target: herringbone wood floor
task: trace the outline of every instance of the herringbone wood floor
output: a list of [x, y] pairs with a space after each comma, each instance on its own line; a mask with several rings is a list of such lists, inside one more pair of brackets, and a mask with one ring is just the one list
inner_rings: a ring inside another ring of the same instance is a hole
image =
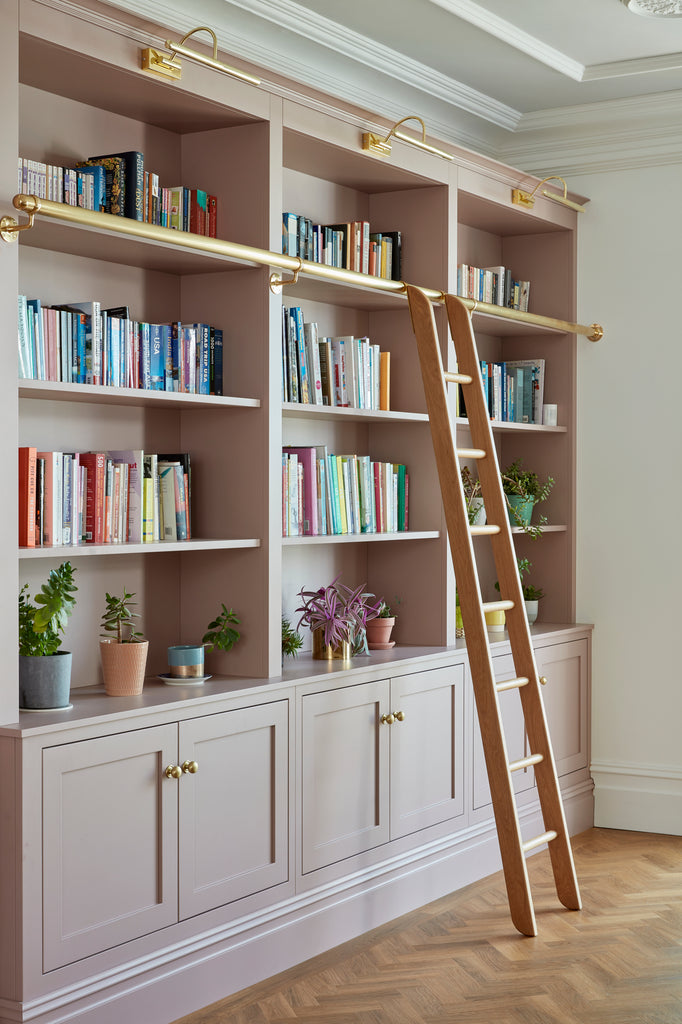
[[581, 912], [565, 911], [557, 902], [547, 852], [528, 860], [539, 931], [538, 938], [522, 938], [511, 926], [501, 872], [487, 878], [183, 1019], [180, 1024], [470, 1024], [682, 1024], [682, 838], [593, 828], [572, 840], [584, 908]]

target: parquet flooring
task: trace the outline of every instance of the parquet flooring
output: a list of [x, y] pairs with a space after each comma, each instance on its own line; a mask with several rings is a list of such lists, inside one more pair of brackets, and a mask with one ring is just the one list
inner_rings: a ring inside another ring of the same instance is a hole
[[572, 840], [584, 910], [568, 912], [557, 903], [548, 854], [544, 851], [528, 861], [539, 931], [537, 938], [519, 936], [511, 924], [501, 871], [186, 1018], [176, 1024], [682, 1024], [682, 838], [593, 828]]

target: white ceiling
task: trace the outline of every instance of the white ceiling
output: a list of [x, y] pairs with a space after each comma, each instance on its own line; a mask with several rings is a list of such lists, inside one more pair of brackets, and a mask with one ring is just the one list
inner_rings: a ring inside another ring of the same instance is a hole
[[[606, 169], [648, 159], [652, 151], [668, 162], [682, 160], [682, 19], [648, 19], [629, 12], [621, 0], [359, 0], [197, 0], [189, 5], [183, 0], [107, 0], [111, 4], [183, 33], [199, 24], [210, 25], [217, 33], [221, 51], [351, 103], [380, 125], [414, 112], [425, 118], [429, 135], [486, 152], [529, 169], [546, 172], [558, 155], [564, 169]], [[208, 37], [200, 34], [192, 44], [201, 49]]]

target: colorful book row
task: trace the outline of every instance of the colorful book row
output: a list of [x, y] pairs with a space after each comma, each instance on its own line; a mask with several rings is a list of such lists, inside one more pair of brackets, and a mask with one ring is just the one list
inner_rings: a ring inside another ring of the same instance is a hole
[[463, 263], [458, 265], [457, 280], [457, 294], [462, 297], [527, 312], [529, 299], [530, 281], [515, 280], [511, 270], [502, 266], [481, 268]]
[[20, 295], [18, 299], [18, 372], [20, 378], [200, 394], [223, 395], [223, 330], [204, 323], [184, 324], [180, 322], [153, 324], [131, 320], [127, 306], [102, 310], [97, 300], [44, 307], [40, 300]]
[[282, 252], [309, 261], [387, 279], [402, 280], [402, 237], [400, 231], [372, 232], [368, 221], [360, 220], [334, 224], [317, 224], [302, 214], [282, 212]]
[[338, 455], [329, 452], [326, 445], [314, 446], [285, 446], [282, 451], [282, 536], [305, 536], [407, 532], [409, 521], [409, 476], [405, 465], [374, 461], [370, 457], [356, 454]]
[[366, 337], [356, 338], [352, 335], [319, 338], [318, 323], [304, 321], [302, 307], [283, 308], [282, 335], [282, 400], [286, 402], [374, 410], [388, 410], [390, 406], [390, 351], [383, 352]]
[[164, 187], [160, 185], [159, 175], [144, 168], [144, 154], [136, 150], [96, 156], [77, 162], [73, 169], [18, 157], [18, 191], [56, 202], [120, 216], [152, 224], [217, 238], [217, 197], [201, 189], [182, 186]]
[[187, 540], [191, 537], [191, 466], [189, 453], [146, 454], [141, 450], [94, 452], [39, 451], [36, 447], [24, 446], [18, 449], [19, 489], [19, 546], [24, 547], [49, 547]]
[[528, 359], [497, 362], [480, 361], [482, 382], [491, 420], [510, 422], [539, 424], [543, 422], [542, 408], [544, 396], [545, 359]]

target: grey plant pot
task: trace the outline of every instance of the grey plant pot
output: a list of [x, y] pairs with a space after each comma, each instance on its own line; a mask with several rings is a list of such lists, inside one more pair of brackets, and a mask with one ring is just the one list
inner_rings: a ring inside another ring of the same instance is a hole
[[60, 651], [55, 654], [43, 656], [19, 656], [19, 702], [20, 708], [35, 710], [44, 710], [67, 707], [69, 703], [72, 662], [72, 652]]

